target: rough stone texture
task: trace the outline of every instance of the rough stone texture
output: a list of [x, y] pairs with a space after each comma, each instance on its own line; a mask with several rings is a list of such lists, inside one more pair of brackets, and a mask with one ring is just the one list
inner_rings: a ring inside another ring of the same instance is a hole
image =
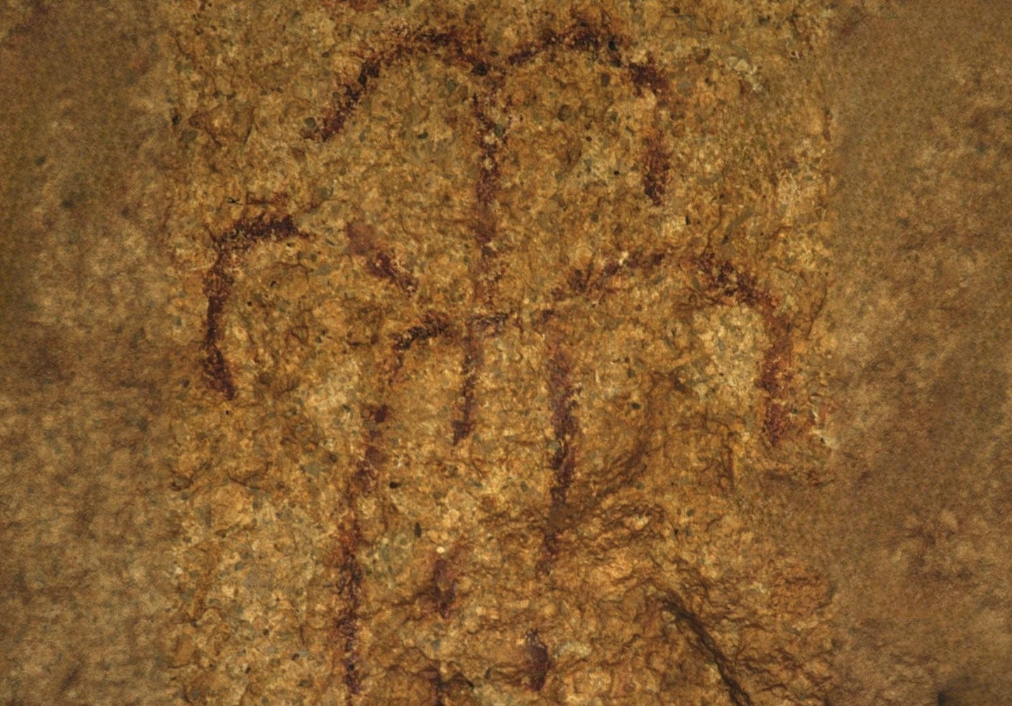
[[1008, 313], [1010, 9], [986, 0], [901, 2], [550, 2], [339, 0], [50, 3], [6, 1], [0, 8], [0, 334], [0, 533], [0, 704], [674, 704], [727, 706], [1009, 703], [1007, 457]]

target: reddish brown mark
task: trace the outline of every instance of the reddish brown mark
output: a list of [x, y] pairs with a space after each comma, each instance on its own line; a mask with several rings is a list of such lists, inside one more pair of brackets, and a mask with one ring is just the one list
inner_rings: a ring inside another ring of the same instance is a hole
[[547, 675], [551, 666], [547, 647], [536, 629], [532, 629], [525, 635], [524, 648], [527, 662], [528, 674], [527, 686], [531, 691], [540, 692], [543, 688], [547, 680]]
[[666, 192], [670, 168], [671, 153], [667, 146], [663, 136], [659, 131], [655, 131], [645, 140], [643, 183], [644, 192], [655, 206], [661, 206]]
[[245, 256], [255, 245], [265, 242], [276, 242], [295, 237], [304, 238], [309, 237], [295, 226], [292, 216], [288, 215], [280, 218], [260, 217], [256, 219], [240, 221], [229, 231], [214, 241], [215, 261], [204, 279], [204, 292], [208, 299], [205, 334], [203, 344], [205, 373], [211, 388], [221, 392], [228, 401], [234, 398], [236, 391], [229, 364], [219, 344], [223, 335], [222, 318], [235, 281], [235, 270], [241, 263]]
[[475, 397], [478, 378], [484, 363], [484, 342], [490, 331], [498, 335], [508, 316], [502, 312], [497, 314], [473, 317], [469, 320], [464, 340], [464, 354], [461, 371], [463, 381], [460, 397], [460, 417], [452, 422], [453, 444], [456, 445], [468, 437], [473, 429], [476, 402]]
[[393, 347], [396, 352], [401, 353], [408, 351], [414, 344], [446, 335], [451, 331], [449, 319], [444, 313], [430, 312], [423, 323], [412, 327], [395, 338]]
[[361, 493], [369, 493], [373, 488], [380, 471], [386, 460], [386, 453], [382, 450], [383, 426], [388, 420], [390, 411], [387, 405], [383, 404], [378, 406], [367, 405], [364, 410], [364, 415], [368, 421], [366, 430], [365, 447], [362, 458], [358, 462], [354, 479], [355, 484], [354, 489]]
[[345, 229], [349, 245], [349, 251], [353, 256], [364, 256], [369, 274], [388, 281], [408, 295], [413, 294], [418, 289], [418, 283], [413, 274], [402, 266], [387, 246], [377, 240], [374, 227], [358, 220], [347, 225]]
[[430, 587], [430, 595], [438, 613], [444, 620], [449, 619], [456, 595], [458, 580], [450, 562], [443, 558], [438, 558], [434, 564]]
[[756, 311], [763, 318], [770, 342], [761, 362], [757, 384], [766, 394], [763, 422], [763, 433], [768, 443], [775, 448], [791, 429], [791, 415], [790, 404], [787, 398], [790, 392], [793, 345], [790, 322], [779, 311], [779, 302], [769, 291], [761, 287], [755, 275], [739, 268], [729, 261], [716, 259], [711, 252], [696, 259], [696, 265], [707, 281], [707, 285], [717, 296], [731, 299]]
[[[633, 62], [624, 58], [623, 53], [629, 42], [607, 27], [582, 19], [561, 31], [546, 28], [538, 39], [526, 43], [503, 60], [485, 50], [482, 38], [474, 32], [466, 33], [457, 28], [441, 31], [423, 31], [400, 36], [400, 40], [385, 50], [371, 54], [362, 64], [356, 79], [343, 85], [337, 93], [329, 115], [322, 120], [322, 126], [310, 136], [324, 142], [342, 131], [348, 119], [372, 87], [383, 69], [406, 58], [435, 54], [448, 64], [462, 66], [486, 85], [484, 99], [474, 94], [474, 116], [478, 126], [479, 146], [483, 159], [477, 186], [479, 209], [477, 236], [484, 253], [495, 237], [495, 226], [482, 216], [480, 204], [490, 204], [498, 188], [500, 140], [485, 139], [497, 128], [482, 102], [490, 100], [513, 70], [528, 64], [546, 53], [562, 50], [590, 53], [603, 63], [621, 69], [637, 92], [649, 91], [655, 95], [659, 106], [668, 106], [672, 94], [667, 77], [651, 58], [644, 62]], [[644, 190], [654, 205], [661, 206], [670, 169], [670, 152], [664, 143], [663, 133], [655, 126], [645, 140]], [[655, 110], [655, 120], [661, 115]]]
[[362, 593], [361, 589], [363, 575], [357, 554], [361, 539], [361, 530], [356, 516], [353, 512], [342, 535], [338, 549], [339, 554], [337, 591], [343, 602], [343, 607], [335, 623], [335, 635], [343, 653], [342, 665], [344, 672], [343, 680], [352, 696], [360, 693], [363, 676], [360, 667], [359, 611], [361, 607]]
[[567, 497], [575, 475], [576, 455], [575, 441], [579, 433], [579, 424], [574, 411], [576, 406], [575, 391], [571, 381], [571, 362], [567, 353], [558, 342], [550, 346], [548, 369], [548, 382], [555, 450], [550, 457], [550, 465], [554, 474], [550, 495], [551, 499], [543, 544], [543, 558], [539, 567], [542, 572], [548, 571], [558, 551], [558, 538], [565, 525]]
[[609, 284], [619, 275], [640, 272], [646, 273], [654, 271], [661, 266], [667, 257], [665, 252], [646, 253], [638, 250], [622, 260], [613, 259], [596, 269], [593, 261], [584, 268], [574, 268], [566, 279], [567, 286], [553, 291], [553, 297], [556, 302], [562, 301], [573, 295], [585, 296], [595, 293], [609, 293]]

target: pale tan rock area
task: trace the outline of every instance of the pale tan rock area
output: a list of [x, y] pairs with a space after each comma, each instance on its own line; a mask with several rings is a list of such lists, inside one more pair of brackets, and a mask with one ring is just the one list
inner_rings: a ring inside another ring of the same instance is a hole
[[412, 0], [0, 2], [0, 693], [3, 706], [676, 704], [690, 706], [1012, 705], [1012, 631], [1009, 412], [1012, 236], [1012, 6], [990, 0], [416, 1]]

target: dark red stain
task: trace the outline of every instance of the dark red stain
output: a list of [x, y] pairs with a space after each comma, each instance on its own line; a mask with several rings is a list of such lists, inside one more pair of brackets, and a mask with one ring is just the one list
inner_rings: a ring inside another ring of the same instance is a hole
[[449, 686], [448, 681], [444, 680], [438, 668], [434, 668], [432, 671], [431, 681], [433, 689], [434, 702], [434, 706], [447, 706], [447, 696], [449, 692]]
[[395, 352], [402, 355], [412, 348], [415, 344], [446, 335], [451, 334], [451, 325], [448, 317], [444, 314], [436, 312], [430, 312], [426, 317], [424, 323], [411, 327], [406, 331], [395, 338], [393, 346]]
[[[560, 51], [582, 52], [594, 57], [601, 63], [621, 70], [620, 74], [641, 94], [647, 90], [655, 95], [659, 107], [670, 107], [671, 96], [670, 83], [663, 71], [650, 59], [644, 62], [629, 61], [623, 54], [629, 42], [607, 27], [584, 20], [578, 20], [564, 30], [545, 29], [537, 39], [526, 43], [504, 58], [486, 50], [482, 37], [475, 31], [466, 32], [456, 27], [441, 31], [421, 31], [399, 36], [386, 49], [372, 53], [362, 64], [355, 79], [343, 84], [336, 93], [328, 115], [320, 121], [320, 127], [309, 135], [314, 139], [325, 142], [340, 133], [351, 115], [374, 86], [384, 69], [412, 57], [436, 55], [447, 64], [463, 67], [484, 88], [473, 95], [474, 117], [478, 125], [479, 145], [483, 159], [477, 187], [479, 207], [478, 240], [484, 251], [495, 237], [494, 219], [483, 217], [481, 204], [490, 203], [499, 179], [498, 153], [504, 143], [485, 139], [496, 127], [485, 104], [491, 105], [511, 72], [532, 62], [545, 54]], [[644, 191], [654, 204], [661, 205], [669, 172], [670, 151], [666, 146], [663, 132], [659, 127], [660, 110], [654, 110], [654, 122], [645, 139]]]
[[561, 32], [551, 29], [544, 30], [538, 40], [527, 43], [506, 58], [507, 64], [513, 67], [519, 67], [529, 63], [546, 52], [555, 49], [598, 53], [603, 47], [615, 47], [612, 51], [615, 55], [618, 49], [617, 38], [602, 27], [596, 27], [586, 20], [580, 20]]
[[552, 561], [558, 553], [558, 539], [566, 524], [567, 510], [566, 504], [569, 491], [574, 479], [576, 463], [576, 439], [580, 431], [578, 421], [574, 411], [576, 406], [575, 392], [571, 379], [571, 362], [568, 354], [562, 345], [556, 342], [550, 345], [548, 368], [548, 385], [552, 416], [552, 424], [555, 449], [550, 458], [550, 466], [554, 475], [551, 489], [548, 522], [543, 542], [543, 558], [539, 568], [542, 572], [549, 570]]
[[646, 274], [656, 271], [668, 257], [668, 253], [660, 251], [649, 253], [637, 250], [621, 260], [615, 259], [607, 261], [598, 267], [592, 262], [585, 267], [573, 269], [566, 278], [566, 285], [553, 291], [553, 298], [557, 303], [574, 296], [588, 297], [595, 294], [606, 294], [610, 292], [609, 286], [618, 276], [639, 273]]
[[659, 97], [666, 97], [669, 92], [669, 81], [654, 61], [650, 60], [644, 63], [629, 62], [626, 66], [633, 85], [639, 91], [647, 90]]
[[439, 558], [435, 562], [431, 579], [430, 595], [438, 613], [444, 620], [449, 619], [456, 595], [458, 579], [449, 561], [443, 558]]
[[[500, 127], [490, 115], [482, 99], [476, 94], [472, 100], [472, 113], [477, 127], [475, 135], [480, 157], [479, 171], [475, 187], [476, 206], [474, 230], [474, 239], [480, 255], [471, 272], [473, 307], [492, 308], [495, 287], [501, 274], [493, 271], [493, 262], [496, 256], [495, 240], [498, 234], [498, 217], [495, 211], [495, 201], [500, 189], [501, 177], [500, 155], [506, 143], [506, 127]], [[486, 329], [480, 314], [469, 319], [464, 336], [459, 418], [452, 422], [452, 442], [455, 446], [468, 437], [473, 429], [475, 408], [475, 396], [478, 378], [484, 365], [484, 340]]]
[[474, 427], [476, 406], [476, 390], [479, 375], [484, 365], [484, 342], [489, 333], [498, 334], [508, 317], [503, 313], [473, 317], [469, 320], [463, 344], [464, 354], [461, 371], [463, 381], [460, 395], [459, 418], [452, 422], [452, 437], [454, 446], [458, 444], [470, 435]]
[[356, 81], [343, 86], [343, 96], [337, 99], [332, 113], [324, 123], [320, 132], [320, 138], [326, 139], [342, 130], [348, 117], [362, 100], [373, 81], [379, 77], [382, 63], [381, 59], [376, 56], [365, 61], [360, 68]]
[[368, 272], [374, 276], [388, 281], [406, 294], [412, 294], [418, 289], [418, 283], [415, 277], [399, 263], [388, 247], [378, 241], [374, 228], [366, 223], [358, 221], [347, 224], [346, 230], [349, 246], [349, 252], [353, 255], [365, 257]]
[[377, 249], [368, 263], [369, 271], [376, 276], [387, 279], [404, 292], [412, 293], [417, 289], [418, 284], [414, 277], [399, 266], [389, 253], [382, 249]]
[[763, 434], [768, 443], [775, 448], [791, 429], [791, 411], [789, 398], [792, 376], [793, 345], [790, 322], [779, 310], [779, 303], [775, 296], [761, 286], [754, 274], [738, 267], [729, 261], [717, 259], [712, 253], [707, 253], [696, 260], [696, 266], [705, 279], [708, 289], [718, 297], [730, 299], [754, 310], [763, 318], [769, 340], [769, 345], [763, 357], [756, 384], [766, 393], [765, 407], [763, 417]]
[[530, 631], [525, 635], [524, 648], [526, 656], [528, 677], [527, 686], [531, 691], [540, 692], [545, 685], [550, 667], [550, 661], [547, 648], [536, 629]]
[[663, 134], [658, 131], [654, 131], [646, 138], [643, 160], [645, 167], [643, 171], [643, 184], [644, 192], [655, 206], [661, 206], [665, 197], [671, 166], [671, 154], [664, 139]]
[[349, 514], [337, 548], [338, 559], [337, 570], [337, 593], [342, 605], [336, 620], [335, 630], [338, 644], [342, 652], [343, 680], [349, 691], [348, 703], [352, 703], [352, 698], [360, 693], [363, 676], [360, 637], [360, 614], [362, 598], [363, 571], [358, 557], [363, 541], [358, 513], [358, 502], [361, 497], [371, 493], [380, 469], [385, 461], [385, 455], [381, 447], [384, 425], [389, 421], [390, 411], [387, 405], [367, 405], [362, 410], [366, 421], [365, 448], [354, 475], [349, 481], [345, 492], [349, 509]]
[[480, 157], [479, 171], [475, 189], [477, 209], [475, 234], [482, 258], [486, 259], [494, 256], [493, 244], [498, 231], [498, 219], [494, 211], [493, 204], [500, 190], [501, 176], [500, 155], [505, 144], [506, 134], [504, 129], [499, 128], [476, 94], [472, 102], [472, 112], [478, 128], [476, 134]]
[[478, 374], [484, 362], [483, 351], [479, 336], [470, 326], [464, 342], [464, 355], [461, 370], [463, 382], [459, 397], [460, 401], [460, 417], [452, 422], [452, 442], [455, 446], [469, 436], [473, 428], [475, 408], [475, 395], [477, 384]]
[[321, 126], [309, 136], [320, 141], [326, 141], [343, 130], [348, 120], [365, 97], [374, 87], [383, 70], [408, 58], [433, 54], [441, 55], [448, 64], [464, 65], [474, 73], [474, 68], [483, 63], [481, 59], [470, 52], [467, 44], [456, 27], [442, 31], [422, 31], [400, 36], [398, 41], [385, 50], [374, 53], [363, 61], [356, 78], [341, 86], [335, 94], [330, 113], [322, 122]]
[[390, 410], [386, 404], [373, 406], [366, 406], [364, 412], [366, 423], [365, 448], [362, 456], [357, 464], [353, 490], [357, 492], [352, 497], [357, 497], [359, 493], [368, 494], [374, 487], [380, 471], [386, 460], [386, 453], [382, 450], [383, 426], [388, 420]]
[[229, 364], [219, 344], [223, 335], [222, 318], [235, 281], [235, 271], [249, 251], [260, 243], [276, 242], [295, 237], [306, 238], [307, 234], [299, 231], [290, 215], [279, 218], [263, 216], [255, 219], [240, 221], [229, 231], [217, 238], [213, 245], [216, 256], [215, 262], [204, 278], [204, 292], [208, 299], [205, 333], [203, 344], [205, 373], [211, 388], [221, 392], [228, 401], [234, 398], [236, 391]]
[[359, 626], [359, 615], [362, 599], [362, 569], [358, 559], [358, 550], [361, 543], [361, 532], [357, 517], [353, 511], [342, 536], [338, 547], [337, 592], [342, 601], [342, 608], [335, 622], [335, 637], [342, 651], [343, 680], [352, 696], [360, 693], [363, 676], [360, 665], [361, 657]]
[[[339, 87], [328, 114], [309, 137], [325, 142], [341, 132], [350, 117], [387, 68], [407, 58], [435, 54], [449, 64], [463, 67], [484, 84], [484, 92], [473, 94], [472, 107], [481, 162], [476, 187], [475, 241], [482, 254], [474, 274], [476, 302], [491, 306], [493, 288], [500, 275], [492, 269], [498, 225], [494, 204], [501, 182], [501, 156], [506, 144], [506, 128], [493, 120], [489, 108], [509, 72], [549, 52], [561, 50], [587, 52], [603, 63], [622, 69], [637, 92], [651, 91], [661, 105], [667, 105], [671, 91], [666, 76], [653, 62], [628, 62], [622, 54], [629, 42], [605, 26], [580, 19], [564, 31], [544, 30], [541, 36], [503, 59], [485, 51], [481, 37], [454, 27], [444, 30], [422, 30], [400, 35], [388, 48], [371, 54], [361, 64], [355, 78]], [[259, 241], [299, 235], [289, 215], [279, 220], [260, 219], [240, 222], [216, 243], [217, 260], [204, 281], [208, 300], [207, 330], [204, 343], [205, 367], [210, 385], [231, 400], [236, 392], [227, 360], [219, 346], [223, 310], [234, 280], [234, 270], [244, 253]], [[369, 272], [411, 295], [419, 288], [416, 278], [400, 264], [390, 249], [377, 241], [372, 227], [354, 222], [347, 229], [351, 253], [365, 257]], [[670, 155], [663, 133], [656, 124], [645, 132], [643, 191], [655, 206], [662, 204], [670, 169]], [[479, 373], [481, 355], [465, 352], [465, 366], [472, 377]], [[458, 420], [454, 433], [466, 437], [469, 431], [465, 420]], [[468, 383], [461, 392], [466, 404]]]

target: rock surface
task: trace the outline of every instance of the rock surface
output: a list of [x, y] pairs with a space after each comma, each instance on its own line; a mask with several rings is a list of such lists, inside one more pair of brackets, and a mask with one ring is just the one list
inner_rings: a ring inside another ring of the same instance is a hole
[[1012, 9], [986, 0], [898, 2], [836, 0], [663, 2], [306, 0], [233, 4], [109, 0], [89, 5], [8, 0], [0, 9], [0, 336], [0, 533], [0, 704], [679, 704], [727, 706], [1010, 703], [1008, 461], [1009, 203]]

